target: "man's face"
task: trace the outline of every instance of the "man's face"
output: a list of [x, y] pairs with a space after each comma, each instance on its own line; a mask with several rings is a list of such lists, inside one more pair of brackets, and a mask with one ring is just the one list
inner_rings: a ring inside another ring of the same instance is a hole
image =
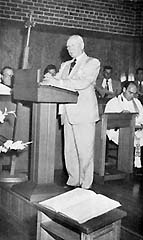
[[67, 42], [67, 49], [69, 53], [69, 55], [73, 58], [75, 58], [81, 55], [83, 51], [81, 44], [76, 38], [71, 38], [73, 39], [69, 39]]
[[135, 85], [131, 84], [126, 88], [128, 89], [124, 88], [123, 89], [123, 94], [125, 98], [129, 101], [134, 100], [132, 99], [136, 96], [137, 92], [137, 87]]
[[112, 74], [112, 70], [110, 69], [105, 69], [104, 71], [104, 75], [105, 79], [110, 79]]
[[12, 77], [14, 74], [13, 75], [13, 70], [11, 69], [6, 68], [5, 70], [4, 68], [3, 75], [3, 83], [8, 86], [11, 87], [11, 81]]
[[56, 70], [54, 69], [50, 69], [48, 72], [52, 75], [50, 76], [55, 76], [56, 74]]

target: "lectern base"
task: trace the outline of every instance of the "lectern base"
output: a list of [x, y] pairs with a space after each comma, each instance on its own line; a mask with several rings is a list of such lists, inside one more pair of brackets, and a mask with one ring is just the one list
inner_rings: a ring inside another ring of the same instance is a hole
[[11, 174], [7, 171], [3, 171], [0, 175], [0, 182], [9, 183], [17, 183], [24, 182], [28, 180], [28, 176], [24, 173], [16, 173], [13, 175], [9, 175]]

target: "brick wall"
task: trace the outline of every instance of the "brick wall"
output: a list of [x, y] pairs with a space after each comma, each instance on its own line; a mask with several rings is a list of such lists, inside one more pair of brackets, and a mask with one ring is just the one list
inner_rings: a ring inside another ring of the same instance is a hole
[[143, 2], [141, 2], [141, 3], [136, 5], [136, 21], [135, 19], [136, 25], [136, 30], [135, 35], [140, 36], [142, 35], [143, 37]]
[[142, 10], [143, 4], [141, 1], [136, 2], [129, 0], [6, 0], [0, 0], [0, 19], [6, 19], [20, 21], [24, 21], [29, 17], [29, 12], [32, 11], [33, 17], [35, 22], [39, 24], [43, 24], [53, 26], [57, 26], [71, 28], [82, 29], [101, 32], [106, 32], [124, 35], [137, 36], [143, 36], [143, 14]]

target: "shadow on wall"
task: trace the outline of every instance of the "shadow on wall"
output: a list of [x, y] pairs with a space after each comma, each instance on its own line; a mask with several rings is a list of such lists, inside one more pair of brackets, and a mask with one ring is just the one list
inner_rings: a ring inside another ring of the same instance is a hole
[[66, 46], [65, 46], [61, 49], [60, 56], [61, 62], [64, 62], [71, 59], [71, 58], [68, 53]]

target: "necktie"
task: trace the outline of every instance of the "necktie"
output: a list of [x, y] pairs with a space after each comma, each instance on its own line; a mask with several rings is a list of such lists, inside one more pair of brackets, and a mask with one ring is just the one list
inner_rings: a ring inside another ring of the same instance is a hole
[[75, 60], [71, 63], [69, 71], [69, 74], [73, 68], [74, 67], [76, 63], [76, 59], [73, 59]]
[[140, 80], [139, 85], [139, 93], [143, 92], [142, 91], [142, 84]]
[[106, 89], [109, 90], [109, 83], [107, 79], [106, 82]]

